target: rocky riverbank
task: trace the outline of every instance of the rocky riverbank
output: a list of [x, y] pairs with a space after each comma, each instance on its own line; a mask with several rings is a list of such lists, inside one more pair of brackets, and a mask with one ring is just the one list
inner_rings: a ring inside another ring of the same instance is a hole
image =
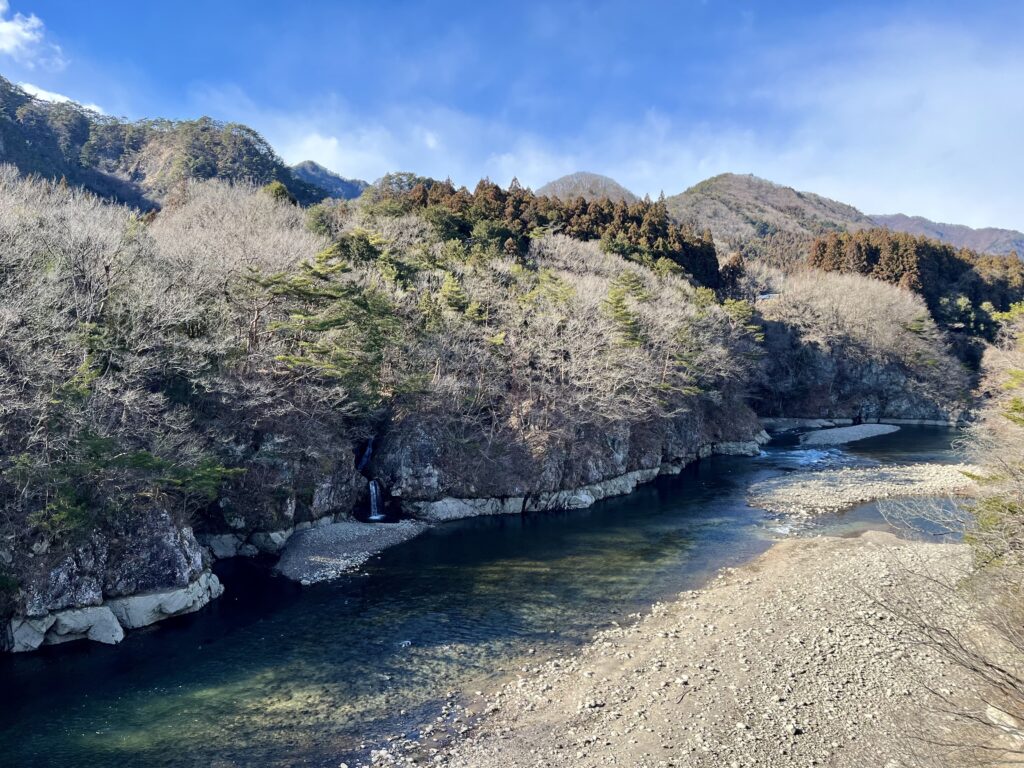
[[898, 431], [900, 427], [896, 425], [878, 424], [863, 424], [853, 426], [824, 429], [807, 433], [801, 436], [801, 444], [809, 446], [830, 446], [846, 444], [873, 437], [892, 433]]
[[680, 594], [678, 601], [658, 605], [634, 626], [609, 628], [575, 656], [524, 668], [518, 678], [488, 694], [471, 697], [467, 711], [447, 714], [463, 734], [448, 745], [430, 729], [420, 742], [398, 740], [372, 757], [373, 766], [420, 763], [463, 768], [635, 766], [839, 766], [868, 764], [905, 736], [892, 723], [906, 723], [909, 711], [919, 706], [917, 682], [924, 671], [933, 687], [955, 686], [956, 673], [925, 648], [905, 646], [902, 626], [875, 601], [893, 600], [902, 588], [900, 576], [907, 564], [954, 579], [969, 566], [969, 550], [963, 545], [906, 542], [886, 533], [871, 532], [856, 538], [822, 538], [782, 541], [747, 567], [724, 572], [706, 588]]
[[751, 486], [748, 493], [748, 504], [774, 513], [804, 518], [843, 510], [872, 500], [918, 496], [944, 497], [969, 494], [975, 483], [969, 475], [978, 473], [978, 468], [963, 464], [951, 465], [921, 463], [897, 466], [863, 467], [793, 473], [768, 479]]

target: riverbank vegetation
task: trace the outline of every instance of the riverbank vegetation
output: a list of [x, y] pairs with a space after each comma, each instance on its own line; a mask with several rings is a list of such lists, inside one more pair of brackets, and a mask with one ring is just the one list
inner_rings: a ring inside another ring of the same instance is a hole
[[986, 342], [994, 341], [999, 330], [998, 313], [1007, 311], [1011, 305], [1024, 299], [1024, 263], [1014, 254], [1003, 256], [986, 255], [926, 238], [875, 228], [853, 232], [833, 233], [815, 240], [810, 247], [809, 264], [814, 268], [826, 271], [866, 275], [917, 293], [922, 296], [936, 323], [953, 337], [959, 355], [975, 369], [979, 367]]
[[[701, 443], [751, 438], [756, 428], [748, 403], [751, 391], [773, 393], [762, 400], [809, 415], [896, 415], [946, 413], [960, 407], [962, 377], [924, 306], [914, 295], [861, 276], [790, 277], [776, 300], [758, 303], [748, 289], [755, 281], [727, 261], [720, 269], [711, 237], [674, 224], [662, 202], [561, 201], [483, 181], [473, 191], [409, 174], [388, 175], [356, 201], [327, 201], [303, 209], [286, 187], [188, 181], [173, 186], [158, 213], [106, 203], [71, 185], [23, 178], [9, 167], [0, 172], [0, 331], [2, 335], [0, 493], [3, 568], [12, 611], [34, 589], [35, 603], [53, 610], [77, 604], [61, 583], [104, 578], [108, 542], [144, 538], [150, 513], [168, 511], [179, 526], [212, 532], [280, 530], [325, 514], [349, 515], [366, 488], [352, 452], [377, 438], [364, 472], [415, 497], [520, 495], [575, 487], [696, 453]], [[802, 380], [809, 360], [823, 371], [821, 381]], [[846, 394], [822, 401], [816, 387]]]

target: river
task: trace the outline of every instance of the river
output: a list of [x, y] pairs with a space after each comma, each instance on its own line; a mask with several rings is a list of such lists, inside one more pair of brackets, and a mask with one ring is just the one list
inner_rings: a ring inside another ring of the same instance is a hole
[[[607, 500], [585, 510], [472, 519], [441, 525], [373, 560], [361, 574], [304, 589], [272, 574], [266, 561], [222, 560], [216, 569], [227, 590], [223, 597], [202, 611], [129, 634], [118, 647], [82, 643], [0, 658], [0, 763], [31, 766], [333, 766], [361, 759], [388, 734], [411, 733], [440, 715], [447, 694], [495, 683], [522, 665], [579, 646], [597, 630], [704, 581], [720, 567], [739, 565], [767, 549], [784, 529], [777, 520], [745, 504], [745, 488], [762, 478], [803, 467], [922, 461], [953, 461], [952, 431], [933, 428], [908, 428], [841, 448], [810, 450], [791, 444], [770, 444], [760, 457], [712, 457], [687, 468], [679, 477], [659, 479], [626, 497]], [[885, 525], [875, 504], [818, 522], [818, 530], [841, 534]]]

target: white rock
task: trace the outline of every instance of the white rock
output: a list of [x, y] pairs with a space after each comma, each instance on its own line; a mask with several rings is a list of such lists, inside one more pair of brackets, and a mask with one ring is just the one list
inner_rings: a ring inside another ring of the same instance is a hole
[[107, 605], [122, 626], [128, 629], [146, 626], [168, 617], [192, 612], [198, 610], [223, 593], [223, 587], [213, 573], [205, 572], [195, 581], [183, 588], [130, 596], [109, 601]]
[[24, 617], [11, 619], [9, 626], [9, 630], [11, 642], [11, 651], [16, 652], [22, 652], [35, 650], [42, 645], [48, 630], [55, 623], [55, 618], [52, 614], [41, 617], [34, 617], [28, 618]]
[[105, 605], [66, 610], [54, 614], [54, 622], [47, 633], [44, 642], [48, 644], [57, 644], [82, 639], [87, 639], [107, 644], [118, 644], [124, 637], [123, 629], [110, 608]]

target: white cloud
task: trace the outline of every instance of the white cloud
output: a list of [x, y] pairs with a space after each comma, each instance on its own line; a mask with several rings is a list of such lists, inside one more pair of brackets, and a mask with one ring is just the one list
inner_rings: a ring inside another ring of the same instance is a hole
[[988, 45], [964, 31], [914, 26], [876, 28], [859, 40], [851, 33], [840, 51], [815, 49], [816, 42], [787, 42], [786, 56], [769, 49], [749, 66], [756, 76], [735, 90], [742, 117], [731, 120], [729, 109], [705, 118], [664, 114], [656, 110], [630, 118], [603, 121], [583, 114], [577, 130], [556, 137], [513, 119], [490, 118], [437, 106], [394, 106], [363, 115], [338, 98], [322, 100], [308, 111], [283, 113], [260, 109], [242, 93], [230, 88], [196, 93], [198, 108], [250, 124], [262, 132], [289, 163], [312, 159], [343, 175], [372, 180], [391, 170], [408, 170], [472, 186], [484, 175], [504, 185], [513, 177], [534, 188], [562, 174], [582, 169], [609, 175], [638, 194], [674, 194], [711, 175], [725, 172], [748, 173], [850, 203], [869, 213], [905, 213], [974, 226], [1002, 226], [1024, 230], [1024, 153], [1019, 152], [1019, 126], [1024, 124], [1024, 53], [1011, 46]]
[[72, 102], [100, 114], [106, 114], [104, 110], [99, 106], [95, 104], [81, 102], [56, 92], [46, 90], [30, 83], [25, 82], [17, 83], [20, 88], [36, 98], [55, 103], [65, 103]]
[[9, 0], [0, 0], [0, 54], [8, 56], [30, 69], [40, 66], [49, 69], [62, 69], [66, 64], [61, 47], [45, 40], [45, 26], [41, 19], [34, 14], [25, 15], [20, 12], [8, 17], [10, 9]]

